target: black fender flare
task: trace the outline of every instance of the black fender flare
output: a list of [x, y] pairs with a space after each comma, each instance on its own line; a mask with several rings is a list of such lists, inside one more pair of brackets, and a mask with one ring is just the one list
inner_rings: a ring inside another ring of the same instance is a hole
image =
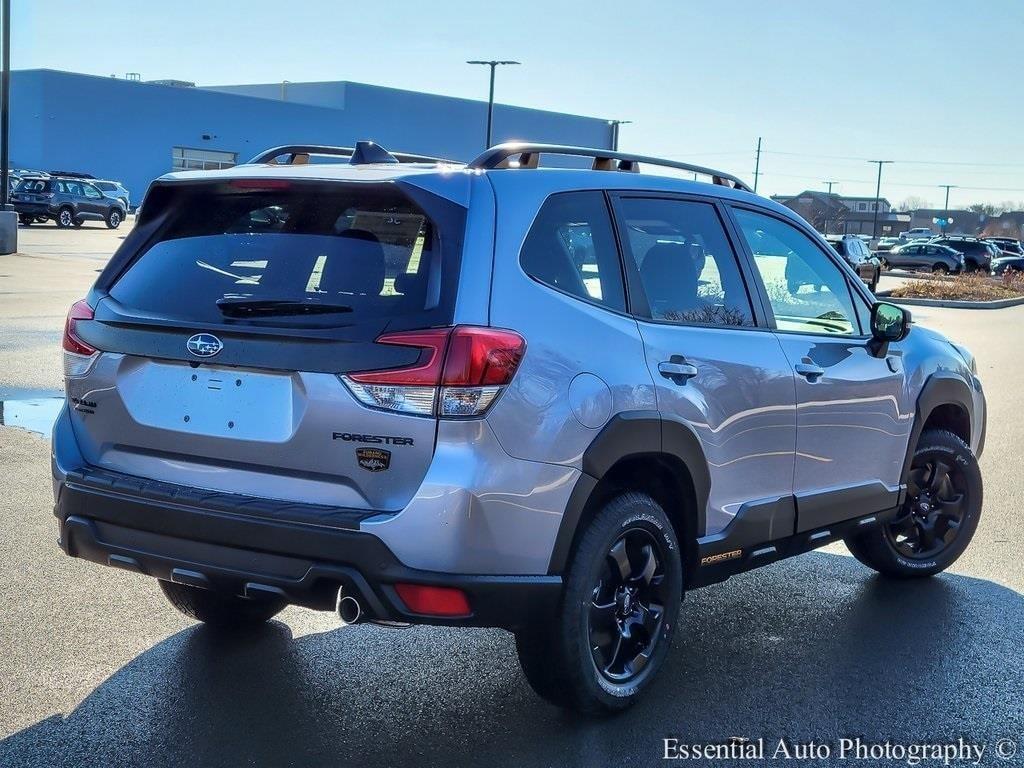
[[968, 384], [960, 375], [940, 371], [930, 375], [918, 395], [914, 419], [903, 467], [901, 478], [906, 482], [915, 451], [925, 424], [932, 413], [937, 407], [950, 404], [962, 407], [968, 416], [970, 427], [969, 443], [973, 440], [977, 430], [982, 427], [974, 423], [974, 401]]
[[575, 485], [564, 510], [549, 563], [548, 574], [559, 574], [563, 572], [568, 560], [578, 527], [589, 499], [602, 478], [620, 460], [634, 456], [668, 455], [681, 461], [688, 469], [695, 493], [697, 515], [696, 524], [697, 536], [703, 535], [706, 528], [706, 511], [711, 482], [706, 457], [697, 435], [685, 423], [652, 410], [625, 411], [612, 417], [587, 448], [582, 459], [582, 473]]

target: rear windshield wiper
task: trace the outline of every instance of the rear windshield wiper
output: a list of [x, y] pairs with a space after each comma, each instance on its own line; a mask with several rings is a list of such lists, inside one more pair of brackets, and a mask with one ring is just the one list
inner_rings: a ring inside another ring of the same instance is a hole
[[223, 298], [216, 301], [217, 306], [226, 317], [261, 317], [345, 313], [353, 311], [352, 306], [311, 301], [274, 299], [245, 299]]

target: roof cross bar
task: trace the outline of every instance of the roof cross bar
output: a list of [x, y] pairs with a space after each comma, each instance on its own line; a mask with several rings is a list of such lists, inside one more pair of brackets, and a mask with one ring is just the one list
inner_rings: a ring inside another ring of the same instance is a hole
[[431, 156], [397, 152], [389, 152], [373, 142], [359, 141], [355, 147], [343, 147], [324, 145], [285, 145], [266, 150], [251, 159], [248, 164], [264, 164], [271, 163], [284, 156], [288, 157], [286, 164], [307, 164], [311, 155], [355, 158], [357, 164], [370, 162], [405, 163], [451, 163], [456, 161]]
[[525, 143], [514, 142], [497, 145], [485, 151], [468, 164], [470, 169], [486, 170], [511, 167], [511, 161], [517, 156], [525, 156], [528, 160], [527, 167], [536, 167], [536, 155], [543, 154], [589, 157], [594, 159], [592, 169], [597, 170], [613, 170], [629, 172], [638, 172], [640, 163], [661, 167], [673, 168], [711, 177], [713, 184], [753, 192], [751, 188], [737, 177], [719, 170], [672, 160], [602, 149], [565, 145]]

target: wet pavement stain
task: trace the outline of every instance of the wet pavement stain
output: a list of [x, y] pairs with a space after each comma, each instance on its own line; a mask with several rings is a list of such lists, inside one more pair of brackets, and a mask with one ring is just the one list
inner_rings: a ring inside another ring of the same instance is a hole
[[37, 434], [47, 438], [51, 436], [53, 425], [64, 402], [63, 397], [43, 397], [38, 398], [12, 399], [0, 400], [0, 425], [18, 427]]

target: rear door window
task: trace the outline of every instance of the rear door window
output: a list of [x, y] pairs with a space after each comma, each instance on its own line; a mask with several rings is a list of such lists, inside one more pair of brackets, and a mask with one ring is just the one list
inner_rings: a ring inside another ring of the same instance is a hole
[[[129, 307], [166, 316], [218, 323], [226, 316], [248, 320], [266, 319], [271, 312], [252, 308], [269, 302], [307, 305], [319, 314], [333, 315], [339, 325], [403, 317], [441, 324], [449, 321], [453, 302], [451, 281], [457, 279], [460, 232], [450, 232], [449, 247], [442, 258], [440, 231], [431, 216], [392, 184], [296, 184], [281, 188], [235, 189], [221, 183], [178, 193], [168, 207], [168, 218], [155, 243], [139, 256], [111, 287], [110, 296]], [[279, 308], [273, 312], [273, 324], [301, 323], [303, 311]]]
[[750, 301], [736, 258], [716, 209], [710, 203], [687, 200], [637, 197], [619, 197], [616, 204], [624, 245], [636, 267], [649, 307], [651, 318], [659, 321], [691, 325], [754, 326]]

